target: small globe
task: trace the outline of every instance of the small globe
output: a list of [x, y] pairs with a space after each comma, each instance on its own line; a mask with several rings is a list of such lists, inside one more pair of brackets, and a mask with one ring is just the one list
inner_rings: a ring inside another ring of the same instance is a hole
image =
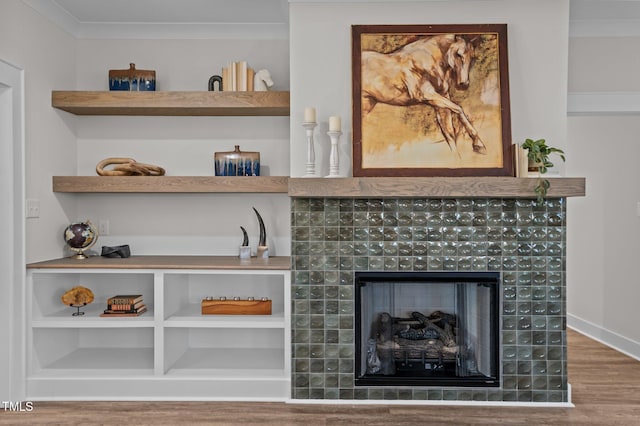
[[68, 247], [77, 253], [74, 257], [78, 259], [85, 259], [88, 257], [83, 253], [95, 244], [98, 238], [98, 233], [96, 229], [90, 221], [84, 221], [86, 222], [71, 223], [64, 231], [63, 238]]

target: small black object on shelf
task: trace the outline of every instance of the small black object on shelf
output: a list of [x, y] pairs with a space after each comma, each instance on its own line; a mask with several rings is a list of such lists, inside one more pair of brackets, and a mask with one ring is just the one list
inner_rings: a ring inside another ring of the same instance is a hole
[[210, 77], [208, 85], [208, 90], [211, 91], [215, 91], [215, 86], [217, 82], [217, 85], [218, 91], [223, 91], [222, 87], [223, 81], [221, 76], [217, 75], [214, 75]]
[[120, 246], [113, 246], [115, 247], [103, 246], [102, 249], [101, 256], [112, 258], [118, 258], [116, 257], [124, 258], [128, 258], [131, 254], [129, 245], [122, 245]]

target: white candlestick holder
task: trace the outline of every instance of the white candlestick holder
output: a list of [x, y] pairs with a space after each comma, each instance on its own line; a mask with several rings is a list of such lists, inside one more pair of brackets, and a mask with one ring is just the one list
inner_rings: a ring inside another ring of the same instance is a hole
[[331, 140], [331, 145], [329, 167], [329, 173], [328, 178], [340, 177], [339, 172], [339, 163], [338, 144], [342, 131], [328, 131], [327, 133]]
[[301, 124], [306, 129], [307, 145], [307, 153], [306, 172], [303, 177], [318, 177], [315, 170], [315, 159], [314, 138], [313, 136], [315, 127], [317, 126], [317, 122], [305, 122]]

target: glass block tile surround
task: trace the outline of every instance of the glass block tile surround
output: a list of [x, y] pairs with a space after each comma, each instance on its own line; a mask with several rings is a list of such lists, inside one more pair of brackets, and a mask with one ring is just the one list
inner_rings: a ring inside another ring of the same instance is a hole
[[[566, 250], [566, 199], [548, 199], [542, 206], [529, 199], [462, 198], [458, 199], [367, 199], [293, 198], [291, 211], [292, 241], [292, 399], [493, 401], [526, 402], [567, 402], [566, 297], [565, 274]], [[372, 387], [354, 387], [354, 271], [468, 271], [499, 271], [502, 276], [501, 301], [501, 384], [500, 388]]]

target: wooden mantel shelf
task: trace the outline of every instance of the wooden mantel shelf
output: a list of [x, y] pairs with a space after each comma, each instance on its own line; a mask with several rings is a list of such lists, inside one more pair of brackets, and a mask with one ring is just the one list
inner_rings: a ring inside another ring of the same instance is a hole
[[237, 256], [190, 256], [168, 255], [142, 255], [125, 258], [110, 258], [99, 256], [95, 256], [80, 260], [69, 257], [27, 264], [27, 269], [160, 269], [172, 269], [213, 270], [290, 270], [290, 256], [274, 256], [267, 259], [257, 258], [241, 259]]
[[[288, 195], [292, 197], [376, 198], [395, 197], [418, 197], [463, 198], [494, 197], [535, 198], [534, 188], [537, 183], [537, 178], [491, 177], [365, 177], [361, 178], [290, 178]], [[585, 178], [578, 177], [548, 178], [551, 184], [548, 194], [548, 198], [585, 196]]]
[[53, 192], [85, 193], [284, 193], [288, 192], [288, 177], [282, 176], [241, 176], [237, 177], [201, 176], [53, 176]]
[[290, 110], [289, 103], [290, 93], [286, 91], [244, 92], [222, 92], [182, 91], [164, 92], [160, 91], [138, 92], [116, 91], [52, 91], [52, 106], [59, 109], [78, 115], [126, 115], [149, 116], [288, 116]]
[[[472, 198], [487, 197], [523, 198], [535, 198], [534, 188], [537, 183], [537, 178], [491, 177], [413, 177], [313, 178], [291, 178], [283, 176], [234, 177], [191, 176], [53, 176], [53, 191], [71, 193], [276, 193], [287, 194], [291, 197], [330, 198], [370, 198], [407, 197]], [[557, 177], [549, 179], [551, 186], [549, 190], [548, 198], [585, 196], [585, 177]]]

